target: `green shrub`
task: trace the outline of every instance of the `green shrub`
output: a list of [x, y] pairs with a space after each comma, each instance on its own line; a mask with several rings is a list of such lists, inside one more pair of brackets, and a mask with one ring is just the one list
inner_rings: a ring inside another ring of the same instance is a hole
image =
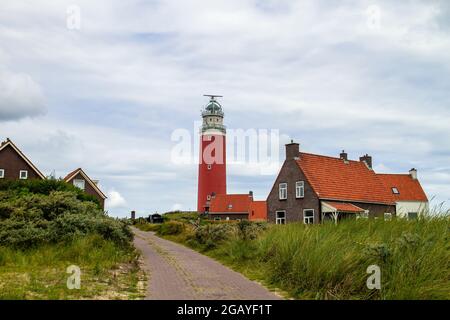
[[267, 223], [261, 222], [251, 222], [247, 220], [241, 220], [237, 225], [238, 235], [240, 239], [245, 240], [253, 240], [257, 238], [259, 234], [267, 228]]
[[233, 225], [227, 224], [207, 224], [196, 228], [194, 236], [196, 241], [200, 244], [205, 245], [207, 249], [212, 249], [218, 245], [222, 242], [231, 238], [235, 233], [235, 229]]
[[31, 180], [0, 180], [0, 191], [11, 191], [21, 196], [29, 194], [37, 194], [48, 195], [54, 191], [62, 191], [69, 192], [75, 194], [77, 199], [81, 201], [87, 201], [94, 202], [100, 208], [100, 204], [97, 198], [91, 195], [86, 194], [86, 193], [73, 185], [66, 182], [60, 179], [53, 179], [41, 180], [33, 179]]
[[161, 224], [157, 231], [159, 235], [176, 235], [180, 234], [185, 230], [185, 226], [184, 223], [175, 221], [171, 221]]
[[17, 247], [22, 249], [47, 243], [72, 240], [78, 236], [85, 236], [89, 234], [97, 234], [107, 240], [111, 240], [119, 245], [126, 245], [132, 238], [131, 230], [124, 221], [107, 217], [97, 204], [91, 201], [79, 200], [78, 191], [72, 189], [60, 181], [49, 180], [37, 182], [33, 180], [28, 181], [0, 183], [0, 194], [0, 245]]

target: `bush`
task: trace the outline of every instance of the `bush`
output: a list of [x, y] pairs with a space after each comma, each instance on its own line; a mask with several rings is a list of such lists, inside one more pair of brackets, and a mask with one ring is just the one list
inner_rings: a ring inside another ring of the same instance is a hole
[[[96, 234], [119, 245], [126, 245], [132, 238], [132, 234], [128, 224], [123, 221], [107, 217], [97, 204], [88, 200], [80, 200], [78, 191], [73, 190], [61, 181], [38, 181], [30, 180], [28, 181], [0, 183], [0, 210], [0, 245], [26, 248], [52, 242], [72, 240], [78, 236], [84, 236], [90, 234]], [[64, 189], [63, 191], [55, 189]]]
[[10, 191], [22, 196], [30, 194], [37, 194], [48, 195], [54, 191], [62, 191], [69, 192], [75, 195], [78, 200], [83, 201], [87, 201], [94, 202], [100, 209], [100, 204], [97, 198], [91, 195], [86, 194], [86, 193], [73, 185], [66, 182], [60, 179], [53, 179], [41, 180], [33, 179], [31, 180], [0, 180], [0, 191]]
[[157, 231], [159, 235], [176, 235], [180, 234], [185, 230], [185, 226], [184, 223], [175, 221], [171, 221], [161, 224]]
[[195, 231], [195, 240], [199, 243], [206, 246], [207, 250], [208, 249], [214, 248], [222, 242], [231, 238], [235, 234], [235, 230], [233, 226], [229, 224], [208, 224], [198, 227]]
[[267, 223], [261, 222], [251, 222], [247, 220], [241, 220], [237, 225], [238, 234], [240, 239], [243, 240], [253, 240], [257, 238], [261, 231], [265, 230], [267, 227]]

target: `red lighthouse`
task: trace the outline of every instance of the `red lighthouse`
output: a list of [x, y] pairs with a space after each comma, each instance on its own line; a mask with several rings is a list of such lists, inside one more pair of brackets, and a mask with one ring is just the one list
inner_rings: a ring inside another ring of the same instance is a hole
[[197, 209], [199, 213], [208, 212], [211, 198], [214, 194], [226, 194], [226, 129], [223, 123], [224, 114], [221, 105], [217, 102], [216, 98], [221, 96], [209, 96], [210, 100], [202, 112], [203, 123], [200, 132], [200, 152], [198, 182], [198, 204]]

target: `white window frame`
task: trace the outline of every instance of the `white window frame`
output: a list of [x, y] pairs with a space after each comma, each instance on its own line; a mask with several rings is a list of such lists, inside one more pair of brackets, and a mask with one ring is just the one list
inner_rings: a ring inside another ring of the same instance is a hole
[[5, 176], [5, 169], [0, 169], [0, 179], [3, 179]]
[[[20, 170], [19, 173], [19, 179], [23, 180], [27, 180], [28, 178], [28, 170]], [[25, 174], [25, 176], [22, 175]]]
[[297, 181], [296, 184], [296, 198], [304, 198], [305, 194], [305, 185], [304, 181]]
[[[280, 210], [275, 212], [276, 224], [286, 224], [286, 211], [284, 210]], [[284, 217], [283, 218], [279, 218], [278, 215], [278, 213], [284, 213]], [[281, 221], [284, 221], [284, 223], [281, 223]]]
[[[287, 198], [287, 191], [288, 193], [287, 187], [288, 187], [287, 183], [280, 183], [279, 186], [279, 199], [282, 200], [286, 200]], [[284, 191], [284, 197], [282, 193], [282, 192]]]
[[[310, 224], [314, 224], [315, 210], [313, 209], [304, 209], [303, 212], [303, 220], [304, 224]], [[310, 216], [306, 217], [305, 214], [306, 211], [310, 211], [311, 212], [312, 210], [312, 216]], [[309, 222], [312, 217], [312, 222], [309, 223]], [[308, 223], [307, 222], [308, 220]]]
[[392, 219], [393, 216], [392, 213], [388, 212], [385, 212], [384, 215], [384, 220], [387, 221], [393, 220]]
[[356, 215], [356, 219], [368, 219], [369, 217], [369, 212], [367, 211], [360, 213]]
[[[73, 181], [73, 185], [78, 188], [82, 190], [85, 190], [86, 184], [86, 180], [82, 179], [74, 179]], [[76, 183], [76, 182], [80, 182], [82, 181], [83, 183], [83, 188], [79, 187]]]

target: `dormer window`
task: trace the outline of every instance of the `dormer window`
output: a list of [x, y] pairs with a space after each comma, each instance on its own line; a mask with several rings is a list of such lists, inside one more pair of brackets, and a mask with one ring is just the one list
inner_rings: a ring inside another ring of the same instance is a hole
[[26, 180], [28, 177], [28, 171], [26, 170], [20, 170], [19, 175], [19, 179]]
[[392, 190], [393, 194], [399, 194], [399, 190], [395, 187], [392, 187]]
[[229, 203], [228, 208], [230, 211], [233, 207], [233, 205], [231, 204], [230, 205]]

